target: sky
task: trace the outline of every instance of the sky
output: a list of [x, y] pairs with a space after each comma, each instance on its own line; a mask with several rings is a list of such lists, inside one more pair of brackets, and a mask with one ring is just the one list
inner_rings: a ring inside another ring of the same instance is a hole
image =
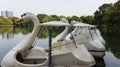
[[94, 13], [98, 8], [100, 6], [105, 3], [114, 3], [118, 1], [119, 0], [0, 0], [0, 11], [12, 11], [14, 14], [14, 16], [21, 17], [19, 16], [25, 12], [31, 12], [35, 14], [42, 13], [42, 14], [55, 15], [59, 15], [70, 16], [77, 15], [75, 16], [80, 16], [93, 15]]

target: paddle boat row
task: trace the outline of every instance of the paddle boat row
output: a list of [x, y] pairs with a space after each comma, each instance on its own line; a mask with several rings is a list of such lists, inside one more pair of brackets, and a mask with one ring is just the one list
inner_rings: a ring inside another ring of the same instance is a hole
[[[31, 34], [25, 39], [19, 43], [11, 50], [6, 54], [2, 61], [1, 66], [4, 67], [41, 67], [48, 66], [48, 51], [45, 51], [47, 50], [41, 47], [37, 47], [33, 46], [33, 44], [40, 31], [42, 28], [42, 26], [66, 26], [67, 29], [69, 25], [70, 27], [70, 24], [59, 21], [48, 22], [46, 23], [40, 24], [39, 21], [36, 16], [31, 13], [27, 12], [28, 13], [24, 13], [21, 17], [21, 19], [17, 22], [20, 22], [24, 20], [32, 20], [34, 24], [34, 28]], [[59, 42], [55, 42], [51, 43], [56, 46], [53, 46], [52, 51], [52, 65], [55, 66], [70, 66], [74, 65], [83, 66], [91, 66], [95, 64], [95, 61], [93, 57], [83, 45], [84, 44], [78, 45], [75, 46], [73, 40], [65, 41], [60, 41], [61, 38], [60, 37], [57, 41]], [[66, 33], [61, 34], [63, 35], [60, 34], [59, 36], [63, 37]], [[57, 46], [54, 44], [59, 44], [59, 46]], [[64, 45], [65, 46], [60, 46], [60, 45]]]
[[66, 40], [69, 40], [73, 38], [78, 41], [75, 42], [83, 40], [86, 41], [82, 43], [84, 43], [84, 45], [93, 56], [97, 58], [103, 58], [103, 57], [105, 54], [106, 49], [104, 45], [105, 43], [105, 41], [101, 35], [100, 31], [99, 31], [95, 25], [86, 24], [81, 22], [75, 21], [71, 21], [71, 23], [74, 27], [75, 25], [75, 29], [70, 33], [66, 36]]

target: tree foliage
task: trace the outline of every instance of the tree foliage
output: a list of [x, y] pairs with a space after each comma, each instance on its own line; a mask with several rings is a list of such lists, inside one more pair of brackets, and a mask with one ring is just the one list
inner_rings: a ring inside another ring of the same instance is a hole
[[120, 0], [114, 4], [114, 10], [111, 11], [110, 18], [109, 22], [112, 23], [109, 25], [114, 26], [120, 26]]
[[104, 4], [100, 6], [98, 10], [96, 10], [96, 12], [94, 14], [94, 24], [103, 25], [110, 26], [108, 27], [113, 26], [119, 26], [120, 18], [120, 0], [115, 3], [113, 5], [112, 3], [110, 4]]
[[94, 20], [95, 24], [102, 25], [106, 25], [106, 24], [110, 18], [109, 19], [111, 12], [111, 10], [113, 6], [112, 4], [104, 4], [98, 8], [100, 9], [98, 10], [94, 13], [94, 17], [95, 19]]
[[82, 22], [92, 24], [94, 20], [94, 17], [92, 16], [82, 16], [80, 17], [82, 21]]
[[2, 16], [0, 16], [0, 24], [3, 25], [12, 25], [12, 21], [10, 19], [6, 18], [5, 18]]
[[10, 17], [6, 18], [2, 16], [0, 16], [0, 25], [14, 25], [15, 21], [19, 20], [18, 19], [17, 17]]

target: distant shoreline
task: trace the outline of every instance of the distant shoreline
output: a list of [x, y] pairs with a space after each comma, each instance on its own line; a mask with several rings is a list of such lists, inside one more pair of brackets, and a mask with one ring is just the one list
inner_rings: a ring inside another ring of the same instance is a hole
[[13, 25], [0, 25], [1, 26], [15, 26]]

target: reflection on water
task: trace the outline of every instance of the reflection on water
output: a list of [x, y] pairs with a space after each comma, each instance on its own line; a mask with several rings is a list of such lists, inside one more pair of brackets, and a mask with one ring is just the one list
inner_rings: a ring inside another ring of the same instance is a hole
[[119, 59], [114, 55], [115, 54], [110, 51], [106, 51], [104, 58], [105, 64], [106, 62], [106, 67], [120, 67], [120, 59]]
[[32, 30], [32, 28], [27, 28], [29, 27], [25, 28], [27, 27], [23, 28], [18, 27], [6, 26], [2, 27], [4, 26], [0, 26], [0, 34], [2, 37], [2, 39], [10, 39], [14, 38], [14, 34], [23, 33], [21, 34], [25, 35], [29, 34]]
[[[120, 41], [120, 35], [119, 37], [120, 32], [116, 31], [110, 31], [110, 32], [103, 29], [101, 29], [102, 33], [102, 35], [105, 39], [107, 44], [105, 45], [107, 50], [105, 53], [105, 54], [104, 58], [100, 59], [96, 59], [96, 64], [93, 66], [91, 67], [120, 67], [120, 43], [119, 39]], [[33, 28], [25, 27], [26, 28], [14, 27], [9, 27], [5, 26], [7, 27], [0, 27], [0, 64], [3, 57], [4, 57], [6, 53], [10, 50], [17, 44], [28, 36], [31, 32]], [[44, 29], [39, 38], [36, 42], [36, 46], [41, 46], [45, 48], [49, 47], [48, 46], [48, 32], [46, 28]], [[55, 30], [55, 32], [53, 32], [53, 37], [54, 37], [59, 33], [61, 32], [63, 28], [61, 30], [61, 27], [59, 31]]]
[[93, 66], [91, 67], [105, 67], [105, 63], [103, 58], [100, 59], [96, 58], [95, 58], [96, 60], [96, 64]]
[[7, 33], [2, 34], [2, 38], [5, 39], [5, 38], [10, 39], [14, 38], [14, 35], [10, 33], [9, 33], [5, 32]]

